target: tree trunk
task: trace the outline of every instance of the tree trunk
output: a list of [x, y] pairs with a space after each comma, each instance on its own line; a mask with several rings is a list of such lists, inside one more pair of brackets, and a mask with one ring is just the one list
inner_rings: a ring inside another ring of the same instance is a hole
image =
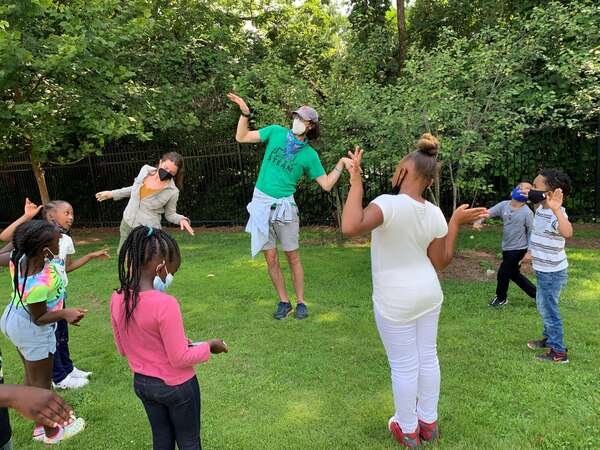
[[49, 195], [45, 177], [45, 174], [40, 162], [35, 159], [30, 148], [29, 153], [30, 159], [32, 166], [32, 168], [38, 187], [42, 204], [46, 204], [51, 200]]
[[407, 57], [408, 37], [406, 26], [405, 11], [405, 0], [397, 0], [397, 24], [399, 44], [398, 57], [400, 68], [403, 68]]

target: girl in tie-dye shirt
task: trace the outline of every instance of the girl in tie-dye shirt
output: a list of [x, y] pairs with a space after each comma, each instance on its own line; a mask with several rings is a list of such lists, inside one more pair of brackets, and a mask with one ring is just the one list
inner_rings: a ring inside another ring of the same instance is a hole
[[[9, 254], [0, 254], [0, 265], [10, 266], [13, 293], [0, 321], [0, 329], [15, 346], [23, 360], [26, 385], [50, 389], [53, 363], [53, 355], [56, 349], [56, 341], [54, 331], [56, 322], [63, 319], [72, 324], [77, 324], [84, 316], [87, 311], [75, 308], [56, 309], [64, 299], [64, 285], [55, 265], [52, 261], [58, 252], [60, 234], [54, 226], [45, 221], [35, 220], [18, 226], [13, 237], [14, 250]], [[66, 426], [46, 427], [36, 424], [33, 435], [33, 439], [50, 444], [55, 444], [82, 431], [85, 425], [84, 419], [78, 418]]]

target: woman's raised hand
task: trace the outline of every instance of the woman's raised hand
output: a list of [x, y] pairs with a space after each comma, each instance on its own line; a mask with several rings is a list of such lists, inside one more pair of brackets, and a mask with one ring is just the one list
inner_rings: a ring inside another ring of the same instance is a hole
[[195, 233], [192, 227], [191, 227], [189, 219], [185, 218], [184, 218], [180, 220], [180, 227], [182, 231], [184, 230], [188, 232], [188, 233], [193, 236], [196, 234]]
[[468, 204], [463, 204], [456, 209], [452, 215], [451, 220], [458, 225], [463, 225], [473, 223], [481, 219], [489, 218], [489, 213], [487, 209], [482, 207], [474, 208], [470, 208]]
[[97, 201], [101, 202], [107, 200], [111, 199], [113, 198], [112, 193], [111, 191], [102, 191], [97, 193], [96, 192], [95, 198], [96, 196]]
[[240, 97], [233, 93], [227, 93], [227, 98], [231, 101], [235, 103], [239, 106], [240, 110], [243, 114], [249, 114], [250, 110], [245, 101]]

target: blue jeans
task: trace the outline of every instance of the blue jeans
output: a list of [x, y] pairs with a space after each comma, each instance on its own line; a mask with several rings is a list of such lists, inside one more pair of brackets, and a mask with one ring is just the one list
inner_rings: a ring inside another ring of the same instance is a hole
[[536, 271], [537, 283], [536, 305], [539, 313], [543, 321], [543, 335], [547, 340], [547, 346], [558, 352], [565, 352], [566, 348], [564, 343], [563, 332], [563, 326], [559, 308], [559, 301], [561, 290], [567, 285], [568, 275], [567, 269], [557, 272], [542, 272]]
[[65, 320], [60, 320], [56, 322], [57, 325], [55, 333], [56, 339], [56, 352], [54, 353], [53, 366], [53, 381], [57, 384], [61, 382], [73, 371], [74, 367], [73, 363], [70, 357], [68, 342], [69, 341], [68, 324]]
[[0, 445], [0, 450], [12, 450], [13, 448], [12, 441], [12, 437], [8, 442], [1, 446]]
[[176, 386], [169, 386], [160, 379], [135, 373], [134, 378], [134, 389], [136, 394], [142, 402], [151, 425], [154, 450], [174, 450], [176, 442], [179, 450], [201, 450], [200, 429], [200, 405], [201, 401], [199, 385], [196, 376], [186, 382]]

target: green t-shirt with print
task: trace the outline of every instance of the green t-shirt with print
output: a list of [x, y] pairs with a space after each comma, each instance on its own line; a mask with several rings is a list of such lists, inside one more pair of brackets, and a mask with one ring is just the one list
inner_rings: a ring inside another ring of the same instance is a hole
[[304, 174], [312, 180], [326, 174], [316, 151], [306, 143], [296, 152], [285, 151], [288, 144], [288, 134], [290, 130], [278, 125], [272, 125], [258, 130], [261, 141], [267, 143], [265, 154], [261, 166], [256, 186], [259, 190], [274, 198], [282, 198], [290, 196], [296, 191], [299, 181]]

